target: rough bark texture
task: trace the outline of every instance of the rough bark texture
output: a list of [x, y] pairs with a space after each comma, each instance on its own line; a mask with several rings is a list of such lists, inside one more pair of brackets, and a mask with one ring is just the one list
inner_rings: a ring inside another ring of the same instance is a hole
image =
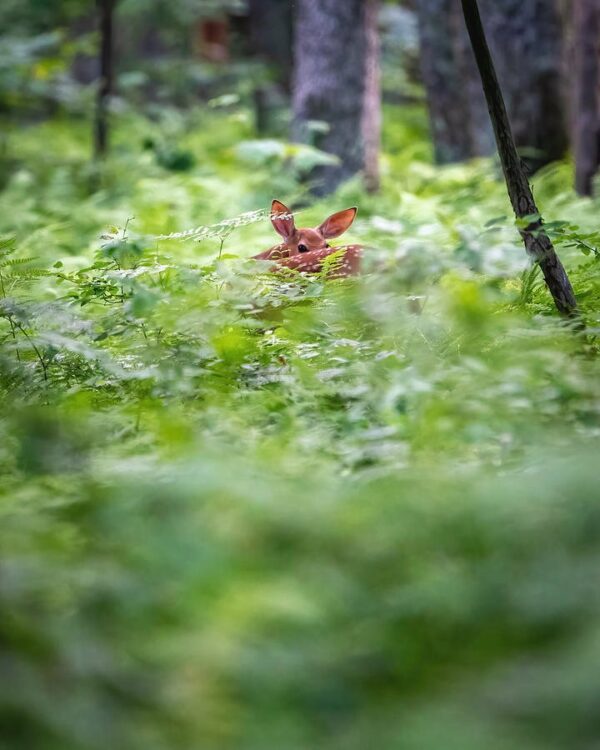
[[574, 96], [574, 117], [573, 121], [575, 161], [576, 170], [575, 179], [576, 190], [581, 195], [591, 196], [593, 191], [593, 179], [598, 169], [600, 160], [600, 98], [599, 94], [600, 74], [600, 0], [574, 0]]
[[249, 0], [248, 6], [251, 49], [253, 53], [274, 66], [279, 74], [281, 82], [288, 87], [290, 83], [293, 59], [293, 5], [287, 0]]
[[[314, 193], [322, 195], [331, 192], [343, 181], [360, 171], [364, 164], [364, 152], [361, 134], [365, 78], [365, 54], [366, 46], [364, 0], [298, 0], [295, 28], [295, 72], [293, 90], [293, 138], [298, 141], [311, 143], [341, 159], [339, 165], [317, 167], [312, 176]], [[323, 121], [330, 127], [327, 133], [318, 133], [311, 129], [311, 121]]]
[[530, 171], [534, 171], [550, 162], [563, 157], [568, 147], [568, 125], [561, 78], [563, 32], [557, 0], [480, 0], [485, 26], [516, 143]]
[[364, 170], [365, 188], [370, 193], [378, 192], [380, 185], [380, 167], [379, 158], [381, 147], [381, 86], [380, 63], [380, 42], [378, 25], [379, 5], [379, 0], [365, 0], [365, 18], [366, 40], [365, 67], [366, 65], [363, 110]]
[[103, 157], [108, 149], [109, 127], [108, 121], [110, 98], [113, 88], [113, 19], [115, 4], [115, 0], [96, 0], [99, 14], [100, 40], [100, 79], [97, 94], [94, 141], [94, 147], [96, 158]]
[[[480, 73], [510, 199], [517, 218], [535, 217], [521, 232], [526, 249], [531, 258], [540, 265], [546, 282], [557, 308], [561, 313], [572, 316], [577, 314], [577, 305], [572, 287], [564, 269], [543, 226], [523, 165], [517, 151], [503, 98], [481, 20], [477, 0], [462, 0], [463, 12]], [[521, 62], [516, 60], [517, 66]]]
[[421, 70], [427, 96], [431, 132], [437, 163], [444, 164], [466, 160], [473, 157], [492, 154], [494, 147], [493, 133], [491, 129], [475, 63], [463, 21], [460, 0], [419, 0], [417, 6], [421, 55]]

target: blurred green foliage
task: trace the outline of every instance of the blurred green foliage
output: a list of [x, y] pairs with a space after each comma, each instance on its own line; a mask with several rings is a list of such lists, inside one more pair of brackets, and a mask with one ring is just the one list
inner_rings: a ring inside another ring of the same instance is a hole
[[[556, 315], [538, 274], [527, 266], [496, 165], [488, 160], [439, 170], [433, 166], [420, 107], [387, 108], [381, 195], [365, 196], [358, 180], [298, 214], [298, 224], [312, 226], [333, 210], [357, 203], [360, 217], [347, 236], [366, 245], [365, 274], [359, 279], [279, 278], [248, 258], [277, 238], [265, 216], [246, 213], [268, 208], [272, 197], [307, 206], [301, 161], [319, 156], [276, 141], [259, 142], [243, 97], [187, 114], [164, 108], [152, 121], [125, 109], [116, 116], [113, 154], [104, 165], [89, 164], [89, 124], [60, 117], [10, 131], [1, 157], [5, 187], [0, 194], [0, 395], [2, 399], [0, 455], [0, 749], [6, 750], [78, 750], [98, 748], [287, 750], [379, 747], [385, 750], [592, 748], [599, 738], [597, 664], [600, 605], [595, 578], [600, 552], [597, 465], [600, 430], [600, 383], [597, 356], [600, 290], [597, 204], [573, 196], [570, 164], [557, 164], [536, 177], [536, 193], [575, 285], [588, 326], [586, 335], [573, 333]], [[160, 154], [189, 154], [183, 170]]]

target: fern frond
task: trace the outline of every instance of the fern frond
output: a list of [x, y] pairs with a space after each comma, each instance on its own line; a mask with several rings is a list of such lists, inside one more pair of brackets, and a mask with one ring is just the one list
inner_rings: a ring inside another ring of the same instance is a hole
[[0, 257], [6, 257], [16, 251], [15, 242], [15, 236], [5, 236], [0, 238]]
[[21, 269], [17, 268], [8, 273], [3, 274], [5, 281], [20, 281], [50, 276], [55, 275], [46, 269], [26, 268]]
[[0, 262], [0, 268], [12, 267], [22, 265], [24, 265], [35, 261], [39, 259], [35, 257], [28, 257], [24, 258], [13, 258]]

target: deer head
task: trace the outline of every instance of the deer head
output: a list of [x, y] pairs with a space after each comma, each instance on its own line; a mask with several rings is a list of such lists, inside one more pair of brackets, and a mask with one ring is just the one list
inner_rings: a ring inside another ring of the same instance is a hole
[[326, 219], [318, 227], [312, 228], [297, 229], [291, 212], [284, 204], [277, 200], [273, 200], [271, 210], [271, 219], [273, 226], [284, 241], [280, 248], [283, 254], [287, 252], [287, 256], [291, 257], [302, 253], [323, 250], [329, 247], [328, 240], [342, 235], [354, 221], [357, 211], [356, 207], [349, 208], [333, 214]]

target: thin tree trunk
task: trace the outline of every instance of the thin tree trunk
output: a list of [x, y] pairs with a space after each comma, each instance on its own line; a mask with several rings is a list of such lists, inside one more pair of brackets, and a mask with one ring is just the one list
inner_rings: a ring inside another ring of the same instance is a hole
[[380, 185], [380, 165], [379, 161], [381, 145], [381, 91], [380, 58], [380, 44], [378, 24], [379, 0], [365, 0], [365, 19], [366, 39], [365, 62], [366, 69], [365, 76], [362, 129], [364, 142], [364, 178], [366, 190], [370, 193], [378, 192]]
[[287, 0], [248, 0], [249, 25], [251, 50], [254, 55], [258, 56], [275, 66], [279, 79], [285, 87], [289, 91], [291, 78], [293, 58], [293, 4]]
[[260, 75], [253, 93], [256, 132], [263, 137], [271, 131], [273, 116], [281, 105], [282, 93], [287, 98], [291, 90], [293, 55], [293, 31], [294, 9], [289, 0], [248, 0], [248, 18], [249, 50], [253, 57], [258, 58], [267, 64], [271, 73], [267, 79]]
[[102, 158], [107, 153], [109, 138], [109, 109], [113, 86], [113, 20], [115, 0], [96, 0], [99, 13], [100, 39], [100, 78], [97, 95], [94, 140], [94, 150], [97, 158]]
[[[562, 314], [573, 316], [577, 314], [577, 304], [571, 284], [565, 270], [556, 253], [550, 239], [544, 229], [524, 168], [517, 151], [503, 98], [481, 20], [477, 0], [461, 0], [467, 28], [481, 77], [509, 195], [516, 216], [520, 219], [530, 219], [528, 224], [520, 232], [529, 256], [540, 265], [546, 282], [557, 308]], [[523, 96], [527, 96], [529, 92], [523, 92]]]
[[599, 99], [600, 71], [600, 0], [574, 0], [574, 124], [575, 178], [575, 188], [580, 195], [591, 196], [593, 191], [593, 179], [598, 169], [600, 160], [600, 103]]

